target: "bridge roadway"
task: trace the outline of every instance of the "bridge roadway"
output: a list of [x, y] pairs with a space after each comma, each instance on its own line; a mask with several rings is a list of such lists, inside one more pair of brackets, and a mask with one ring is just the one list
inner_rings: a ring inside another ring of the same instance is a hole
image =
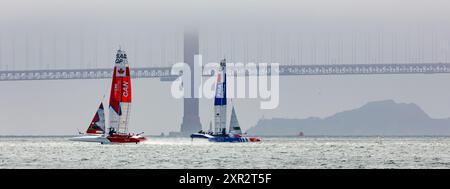
[[[329, 65], [280, 65], [279, 70], [280, 76], [291, 76], [314, 75], [359, 75], [382, 74], [427, 74], [450, 73], [450, 63], [406, 63], [404, 64], [351, 64]], [[112, 68], [98, 68], [96, 69], [71, 69], [37, 70], [22, 70], [0, 71], [0, 81], [38, 80], [56, 80], [79, 79], [107, 79], [112, 77]], [[133, 78], [159, 78], [163, 81], [171, 81], [176, 77], [170, 74], [171, 67], [150, 67], [146, 68], [131, 68], [131, 74]]]

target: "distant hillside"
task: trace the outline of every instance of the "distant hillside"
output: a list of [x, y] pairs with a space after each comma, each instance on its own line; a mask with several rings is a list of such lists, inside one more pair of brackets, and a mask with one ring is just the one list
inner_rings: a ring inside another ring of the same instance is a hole
[[397, 136], [420, 135], [450, 135], [450, 119], [431, 119], [420, 107], [415, 104], [397, 103], [392, 100], [386, 100], [367, 103], [363, 106], [354, 110], [344, 111], [323, 119], [318, 118], [296, 119], [285, 119], [281, 118], [267, 119], [263, 119], [258, 122], [256, 126], [248, 130], [248, 134], [264, 136], [279, 136], [296, 135], [302, 131], [306, 136], [311, 135], [344, 136], [365, 136], [372, 135]]

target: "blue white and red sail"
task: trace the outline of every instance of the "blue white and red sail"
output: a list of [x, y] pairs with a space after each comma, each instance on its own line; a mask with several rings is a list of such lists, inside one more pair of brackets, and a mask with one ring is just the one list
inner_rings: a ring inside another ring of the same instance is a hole
[[86, 130], [86, 134], [80, 133], [79, 132], [80, 136], [78, 136], [68, 139], [74, 141], [88, 142], [105, 143], [109, 143], [109, 141], [105, 136], [105, 117], [104, 108], [102, 103], [100, 103], [100, 104], [94, 116], [94, 117], [90, 123], [88, 129]]
[[103, 103], [100, 103], [99, 107], [96, 112], [86, 132], [86, 133], [91, 134], [104, 134], [105, 132], [105, 117]]
[[217, 133], [223, 133], [223, 135], [226, 131], [227, 105], [226, 84], [226, 61], [224, 58], [220, 63], [220, 67], [217, 74], [217, 78], [215, 94], [214, 105], [214, 116], [215, 128], [214, 132]]

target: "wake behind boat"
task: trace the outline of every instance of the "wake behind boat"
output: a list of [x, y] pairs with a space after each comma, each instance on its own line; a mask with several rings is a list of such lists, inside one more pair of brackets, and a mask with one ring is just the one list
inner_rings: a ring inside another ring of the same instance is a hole
[[215, 127], [214, 131], [205, 132], [201, 131], [197, 133], [190, 134], [192, 139], [197, 138], [207, 139], [211, 142], [260, 142], [262, 138], [243, 136], [237, 117], [235, 110], [233, 105], [229, 129], [228, 134], [226, 128], [227, 108], [226, 85], [226, 61], [225, 59], [220, 62], [220, 69], [217, 75], [216, 90], [215, 98], [214, 103], [214, 108], [215, 118], [214, 116]]
[[73, 138], [70, 140], [77, 141], [109, 143], [138, 143], [146, 140], [147, 139], [139, 134], [130, 134], [128, 131], [129, 118], [131, 110], [132, 95], [130, 70], [125, 51], [118, 49], [116, 56], [115, 65], [113, 74], [109, 104], [109, 130], [107, 134], [105, 131], [105, 118], [103, 105], [101, 104], [85, 135]]

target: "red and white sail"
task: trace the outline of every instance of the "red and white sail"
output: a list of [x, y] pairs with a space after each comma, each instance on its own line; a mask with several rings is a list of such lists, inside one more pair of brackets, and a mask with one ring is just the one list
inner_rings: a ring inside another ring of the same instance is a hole
[[109, 105], [110, 105], [110, 118], [109, 116], [110, 124], [110, 128], [119, 133], [128, 133], [129, 114], [130, 116], [132, 97], [130, 72], [126, 52], [120, 49], [117, 51], [115, 64], [112, 81]]
[[105, 117], [103, 104], [101, 103], [88, 128], [86, 132], [86, 133], [91, 134], [104, 134], [105, 132]]

